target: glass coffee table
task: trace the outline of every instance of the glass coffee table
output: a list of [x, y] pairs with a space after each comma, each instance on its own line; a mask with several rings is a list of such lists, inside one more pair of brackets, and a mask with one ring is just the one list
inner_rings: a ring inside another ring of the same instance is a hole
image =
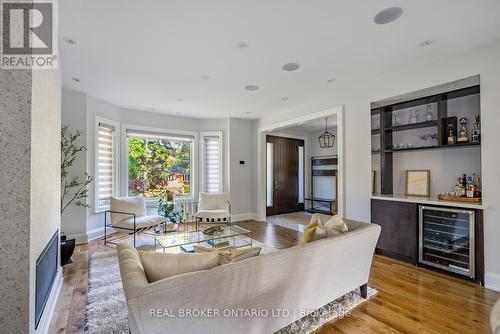
[[223, 231], [217, 234], [211, 235], [204, 234], [201, 230], [197, 231], [176, 232], [163, 235], [159, 235], [155, 236], [155, 250], [167, 253], [193, 252], [193, 246], [197, 245], [214, 248], [228, 252], [231, 252], [235, 249], [246, 247], [252, 247], [253, 241], [251, 231], [235, 225], [228, 226], [221, 226]]

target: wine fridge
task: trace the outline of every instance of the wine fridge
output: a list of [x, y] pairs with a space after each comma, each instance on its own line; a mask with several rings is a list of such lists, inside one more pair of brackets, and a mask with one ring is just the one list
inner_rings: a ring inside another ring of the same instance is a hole
[[475, 228], [474, 211], [425, 206], [419, 206], [419, 262], [427, 265], [432, 266], [458, 274], [464, 275], [474, 279], [475, 277], [475, 238], [474, 234]]

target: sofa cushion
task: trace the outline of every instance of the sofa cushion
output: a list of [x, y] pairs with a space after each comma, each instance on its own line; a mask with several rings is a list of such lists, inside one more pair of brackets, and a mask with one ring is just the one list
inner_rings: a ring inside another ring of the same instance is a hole
[[326, 221], [325, 217], [319, 217], [317, 226], [315, 232], [314, 240], [340, 235], [348, 231], [348, 228], [344, 221], [338, 215], [334, 215], [336, 216], [331, 217]]
[[301, 243], [301, 244], [305, 244], [314, 240], [316, 228], [318, 225], [319, 218], [318, 214], [314, 214], [311, 218], [309, 225], [305, 228], [302, 236]]
[[[151, 215], [145, 216], [136, 217], [135, 222], [136, 220], [135, 228], [142, 228], [154, 226], [162, 223], [166, 221], [165, 217], [157, 215]], [[118, 227], [130, 229], [134, 228], [134, 218], [128, 218], [112, 225], [115, 227]], [[169, 224], [170, 229], [174, 224]], [[166, 230], [169, 230], [168, 226]]]
[[213, 252], [201, 254], [183, 253], [176, 254], [164, 253], [159, 253], [148, 251], [139, 251], [139, 255], [147, 278], [150, 283], [166, 278], [185, 273], [210, 269], [218, 265], [218, 253], [213, 253]]
[[229, 203], [228, 205], [229, 197], [229, 193], [209, 193], [199, 192], [199, 199], [198, 210], [229, 210]]
[[238, 262], [259, 255], [261, 251], [261, 247], [257, 247], [242, 249], [237, 249], [231, 253], [227, 253], [213, 248], [196, 245], [193, 247], [196, 253], [204, 253], [211, 252], [219, 254], [218, 261], [219, 265], [221, 265], [233, 262]]
[[123, 212], [128, 214], [121, 214], [111, 213], [111, 224], [113, 225], [117, 224], [122, 221], [128, 219], [133, 218], [132, 214], [136, 214], [136, 217], [144, 216], [147, 214], [147, 210], [145, 202], [144, 197], [140, 196], [136, 196], [132, 197], [112, 197], [110, 201], [110, 210], [112, 211]]
[[229, 217], [229, 211], [227, 210], [222, 209], [219, 209], [215, 210], [200, 210], [196, 212], [196, 216], [197, 218], [210, 219], [218, 219], [225, 218]]

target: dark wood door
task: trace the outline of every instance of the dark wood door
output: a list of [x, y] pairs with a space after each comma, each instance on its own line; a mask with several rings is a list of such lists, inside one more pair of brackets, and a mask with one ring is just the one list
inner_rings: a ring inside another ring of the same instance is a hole
[[267, 207], [267, 215], [273, 215], [300, 211], [304, 209], [304, 204], [299, 202], [299, 146], [304, 146], [304, 141], [302, 140], [287, 138], [272, 136], [267, 136], [267, 143], [272, 143], [273, 156], [272, 191], [272, 201], [271, 205]]

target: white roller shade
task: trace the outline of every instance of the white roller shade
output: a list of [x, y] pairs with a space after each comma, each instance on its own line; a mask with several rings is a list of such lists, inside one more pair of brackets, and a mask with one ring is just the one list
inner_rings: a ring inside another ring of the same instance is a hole
[[203, 183], [204, 191], [210, 193], [217, 193], [222, 191], [221, 172], [221, 140], [220, 136], [212, 135], [214, 136], [203, 136]]
[[100, 122], [98, 126], [97, 145], [97, 157], [96, 155], [97, 162], [96, 164], [97, 168], [95, 180], [96, 180], [97, 196], [96, 200], [97, 206], [96, 211], [100, 211], [108, 209], [111, 196], [115, 195], [115, 129], [114, 127]]

